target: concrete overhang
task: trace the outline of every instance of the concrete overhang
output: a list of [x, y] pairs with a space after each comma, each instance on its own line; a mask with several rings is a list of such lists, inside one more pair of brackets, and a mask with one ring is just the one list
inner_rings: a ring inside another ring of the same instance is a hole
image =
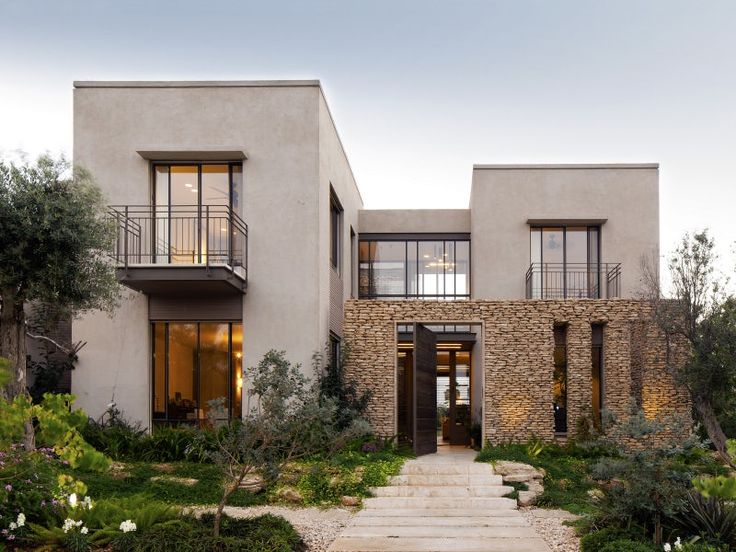
[[473, 164], [473, 170], [572, 170], [576, 169], [585, 170], [590, 170], [643, 169], [659, 169], [659, 163], [602, 163], [598, 164]]
[[529, 218], [526, 222], [530, 225], [548, 226], [561, 225], [567, 225], [571, 226], [576, 225], [587, 226], [599, 226], [605, 224], [608, 219], [600, 218]]
[[136, 152], [143, 158], [150, 161], [241, 161], [247, 159], [247, 153], [244, 147], [240, 146], [227, 145], [209, 146], [189, 146], [177, 145], [159, 146], [144, 146], [136, 147]]
[[229, 294], [241, 295], [246, 293], [247, 281], [245, 274], [240, 274], [238, 270], [231, 270], [229, 266], [219, 265], [214, 266], [136, 265], [117, 268], [117, 278], [120, 283], [125, 286], [148, 295], [188, 295], [201, 296], [210, 294], [217, 295]]

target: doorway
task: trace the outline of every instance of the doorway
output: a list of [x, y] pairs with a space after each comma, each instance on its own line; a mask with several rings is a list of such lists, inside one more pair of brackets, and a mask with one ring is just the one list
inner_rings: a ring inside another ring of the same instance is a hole
[[472, 351], [475, 341], [475, 334], [470, 325], [439, 325], [409, 324], [399, 326], [397, 349], [397, 427], [400, 440], [411, 445], [417, 455], [436, 452], [438, 446], [448, 445], [469, 446], [471, 441], [471, 427], [473, 420], [473, 397], [472, 382], [473, 366]]

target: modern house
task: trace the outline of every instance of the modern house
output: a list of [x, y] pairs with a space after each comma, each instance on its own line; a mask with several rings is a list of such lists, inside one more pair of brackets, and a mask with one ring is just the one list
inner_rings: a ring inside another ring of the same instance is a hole
[[232, 417], [243, 409], [243, 368], [255, 364], [269, 349], [279, 349], [310, 374], [312, 355], [329, 345], [334, 357], [342, 345], [349, 345], [348, 373], [373, 394], [368, 415], [377, 432], [407, 436], [419, 453], [435, 449], [437, 443], [467, 444], [474, 424], [491, 441], [526, 438], [533, 434], [549, 440], [572, 431], [583, 417], [595, 423], [604, 408], [624, 415], [634, 399], [649, 414], [684, 411], [687, 402], [664, 369], [664, 343], [651, 323], [647, 304], [637, 299], [640, 259], [659, 254], [658, 168], [656, 164], [571, 165], [475, 165], [468, 210], [366, 210], [318, 81], [226, 82], [76, 82], [74, 93], [74, 162], [89, 168], [106, 194], [118, 232], [114, 260], [126, 296], [113, 317], [93, 313], [73, 323], [73, 339], [88, 341], [72, 377], [72, 390], [88, 413], [98, 416], [112, 399], [131, 418], [146, 425], [196, 423], [205, 418], [208, 400], [225, 396]]

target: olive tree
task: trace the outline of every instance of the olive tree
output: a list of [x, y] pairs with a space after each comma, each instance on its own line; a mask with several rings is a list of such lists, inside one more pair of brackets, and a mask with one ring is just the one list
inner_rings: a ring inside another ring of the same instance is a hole
[[[736, 298], [724, 292], [724, 283], [716, 274], [714, 240], [704, 231], [692, 235], [686, 234], [668, 262], [673, 292], [669, 298], [663, 293], [654, 263], [643, 263], [645, 290], [652, 305], [655, 321], [667, 339], [667, 365], [677, 382], [688, 390], [697, 417], [722, 459], [733, 466], [733, 460], [728, 453], [725, 434], [719, 420], [719, 415], [734, 408], [736, 400]], [[676, 361], [682, 354], [682, 346], [687, 347], [683, 362]]]
[[[105, 205], [102, 194], [87, 171], [70, 165], [63, 157], [55, 159], [45, 154], [34, 163], [0, 162], [0, 355], [10, 360], [12, 379], [1, 392], [8, 399], [27, 392], [26, 338], [48, 339], [30, 332], [26, 318], [29, 303], [49, 305], [45, 312], [53, 312], [56, 317], [69, 317], [91, 309], [111, 310], [116, 303], [119, 287], [116, 281], [114, 268], [105, 257], [105, 252], [110, 250], [114, 241], [114, 228], [105, 215]], [[75, 353], [73, 346], [68, 352]]]

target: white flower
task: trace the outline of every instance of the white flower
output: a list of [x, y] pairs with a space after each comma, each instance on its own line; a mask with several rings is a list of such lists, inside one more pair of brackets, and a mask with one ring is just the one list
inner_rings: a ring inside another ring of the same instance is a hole
[[76, 521], [70, 518], [67, 518], [64, 522], [62, 528], [64, 533], [68, 532], [72, 529], [82, 526], [83, 522], [80, 520], [81, 521]]
[[69, 503], [72, 508], [74, 508], [77, 506], [78, 500], [76, 493], [73, 493], [69, 495], [68, 500]]
[[22, 527], [25, 525], [26, 517], [23, 513], [19, 513], [17, 517], [17, 521], [16, 522], [18, 527]]
[[137, 528], [136, 524], [129, 519], [124, 521], [120, 523], [119, 529], [124, 533], [133, 532], [137, 530]]
[[15, 522], [11, 522], [8, 527], [10, 531], [13, 531], [18, 528], [18, 526]]
[[83, 501], [83, 507], [89, 510], [91, 510], [93, 508], [93, 504], [91, 499], [89, 496], [85, 496], [84, 500]]
[[665, 543], [663, 547], [664, 552], [671, 552], [672, 549], [670, 544], [669, 543]]
[[88, 528], [84, 526], [80, 529], [80, 533], [85, 535], [88, 534]]
[[675, 542], [674, 545], [675, 549], [677, 550], [682, 549], [682, 545], [680, 537], [678, 537]]

